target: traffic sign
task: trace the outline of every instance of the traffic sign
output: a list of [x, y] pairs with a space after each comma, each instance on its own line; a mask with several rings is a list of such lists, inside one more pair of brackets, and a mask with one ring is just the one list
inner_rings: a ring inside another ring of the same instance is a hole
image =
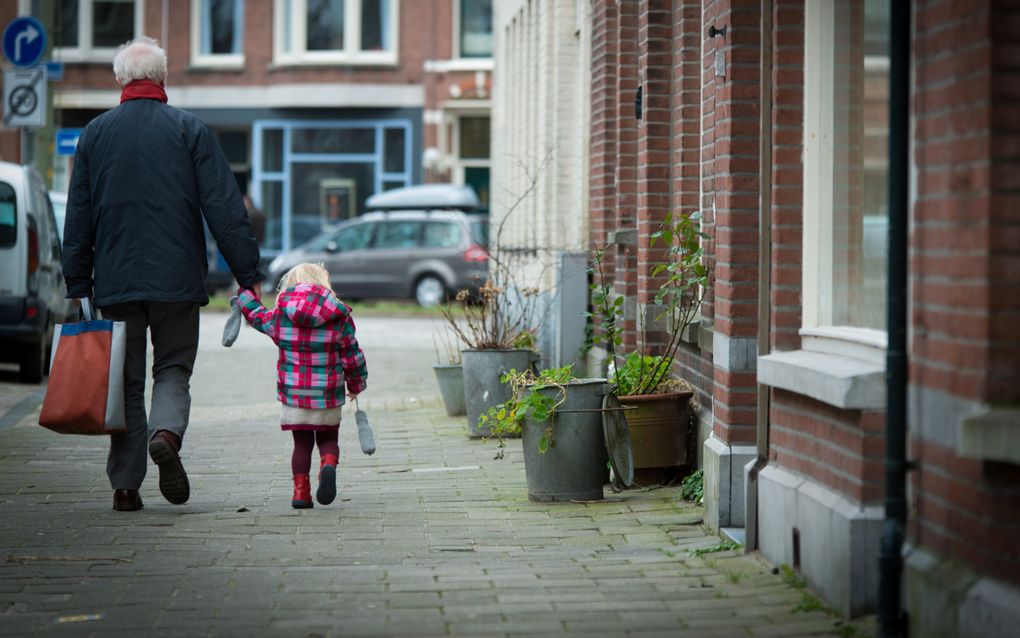
[[20, 67], [32, 67], [40, 61], [46, 49], [46, 33], [42, 24], [37, 19], [30, 16], [23, 16], [13, 19], [4, 30], [2, 38], [2, 47], [4, 56], [14, 65]]
[[47, 93], [46, 74], [44, 68], [3, 70], [3, 89], [2, 93], [3, 125], [7, 127], [45, 127]]
[[74, 129], [57, 129], [55, 136], [56, 154], [59, 156], [73, 156], [75, 152], [76, 146], [82, 129], [76, 128]]

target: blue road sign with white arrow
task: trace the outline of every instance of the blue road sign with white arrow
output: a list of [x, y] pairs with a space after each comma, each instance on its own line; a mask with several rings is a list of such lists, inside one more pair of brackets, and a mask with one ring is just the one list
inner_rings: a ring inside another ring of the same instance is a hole
[[3, 54], [9, 62], [18, 67], [30, 67], [35, 65], [41, 60], [46, 49], [46, 34], [43, 25], [35, 18], [28, 16], [23, 16], [12, 20], [3, 32], [2, 41]]

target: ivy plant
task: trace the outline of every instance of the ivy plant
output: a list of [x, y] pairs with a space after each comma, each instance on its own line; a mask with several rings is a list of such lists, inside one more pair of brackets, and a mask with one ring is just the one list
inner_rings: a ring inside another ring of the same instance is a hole
[[[479, 426], [489, 426], [502, 445], [504, 437], [520, 434], [524, 419], [529, 418], [536, 422], [548, 422], [547, 426], [539, 440], [539, 451], [545, 453], [554, 444], [552, 428], [552, 423], [555, 411], [566, 399], [566, 390], [563, 385], [574, 379], [571, 365], [543, 370], [536, 375], [530, 370], [519, 371], [512, 369], [501, 376], [500, 381], [511, 387], [511, 397], [506, 402], [495, 405], [479, 417]], [[546, 388], [554, 388], [554, 392], [546, 393], [537, 391]]]

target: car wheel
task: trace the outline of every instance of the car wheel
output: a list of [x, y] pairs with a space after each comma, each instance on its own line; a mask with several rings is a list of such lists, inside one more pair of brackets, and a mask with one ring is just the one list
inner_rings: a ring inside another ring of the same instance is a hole
[[443, 281], [435, 275], [426, 275], [418, 280], [415, 287], [415, 299], [420, 306], [428, 308], [435, 307], [445, 300], [446, 296], [446, 287]]

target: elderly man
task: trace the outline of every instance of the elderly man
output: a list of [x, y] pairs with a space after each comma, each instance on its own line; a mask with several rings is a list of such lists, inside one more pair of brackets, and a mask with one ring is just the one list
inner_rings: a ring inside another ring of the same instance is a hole
[[[95, 119], [82, 131], [76, 151], [66, 213], [63, 264], [69, 299], [92, 297], [105, 319], [126, 322], [127, 348], [124, 372], [127, 433], [112, 436], [107, 471], [114, 492], [113, 509], [128, 512], [143, 507], [138, 491], [146, 473], [146, 449], [159, 468], [159, 488], [170, 504], [186, 503], [191, 489], [179, 453], [190, 412], [190, 381], [198, 345], [199, 307], [208, 303], [205, 280], [208, 268], [203, 217], [241, 288], [258, 288], [263, 277], [259, 269], [259, 251], [237, 186], [227, 162], [208, 128], [195, 116], [167, 105], [164, 83], [168, 72], [165, 52], [151, 38], [141, 37], [120, 47], [114, 58], [113, 71], [122, 90], [120, 105]], [[144, 399], [148, 330], [154, 351], [151, 410], [147, 420]]]

